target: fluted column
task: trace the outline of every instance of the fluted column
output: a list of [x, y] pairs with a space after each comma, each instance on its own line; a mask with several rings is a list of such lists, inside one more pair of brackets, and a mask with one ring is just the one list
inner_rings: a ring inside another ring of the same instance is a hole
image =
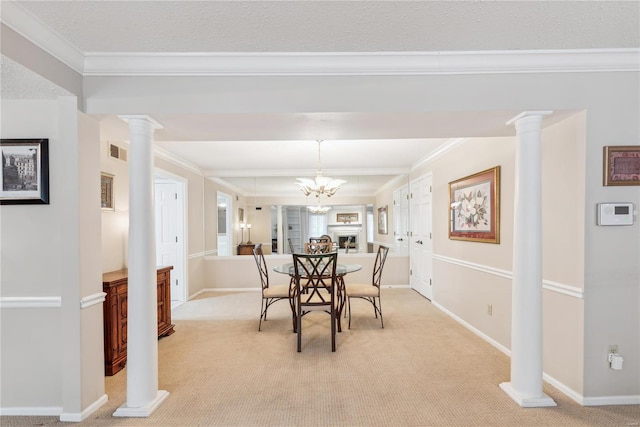
[[515, 124], [517, 144], [515, 162], [514, 220], [511, 347], [511, 381], [500, 384], [501, 388], [522, 407], [533, 407], [556, 406], [555, 402], [543, 392], [542, 345], [542, 280], [541, 171], [541, 125], [543, 116], [551, 114], [551, 111], [524, 112], [511, 120], [506, 124]]
[[128, 286], [127, 347], [127, 399], [125, 404], [116, 410], [113, 416], [134, 417], [148, 417], [170, 394], [166, 391], [158, 390], [157, 296], [157, 281], [155, 235], [153, 136], [154, 130], [163, 127], [148, 116], [120, 116], [129, 123], [130, 139], [129, 178], [129, 241]]

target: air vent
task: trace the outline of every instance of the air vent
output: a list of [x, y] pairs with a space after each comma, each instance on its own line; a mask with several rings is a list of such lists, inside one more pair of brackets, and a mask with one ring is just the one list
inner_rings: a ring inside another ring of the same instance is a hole
[[113, 144], [109, 144], [109, 153], [110, 157], [111, 157], [122, 160], [126, 162], [127, 160], [127, 151], [124, 149], [118, 146]]

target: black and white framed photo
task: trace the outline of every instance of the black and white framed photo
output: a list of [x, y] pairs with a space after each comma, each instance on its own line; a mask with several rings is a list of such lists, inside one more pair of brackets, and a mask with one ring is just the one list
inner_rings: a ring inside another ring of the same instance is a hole
[[49, 172], [48, 139], [1, 139], [0, 144], [0, 149], [2, 160], [0, 178], [0, 205], [29, 204], [49, 204]]

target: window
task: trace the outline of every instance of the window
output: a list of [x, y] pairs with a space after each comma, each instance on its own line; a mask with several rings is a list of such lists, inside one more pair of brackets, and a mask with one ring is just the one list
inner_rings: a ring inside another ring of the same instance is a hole
[[317, 237], [322, 235], [327, 234], [327, 227], [328, 219], [326, 214], [315, 214], [309, 213], [309, 237]]

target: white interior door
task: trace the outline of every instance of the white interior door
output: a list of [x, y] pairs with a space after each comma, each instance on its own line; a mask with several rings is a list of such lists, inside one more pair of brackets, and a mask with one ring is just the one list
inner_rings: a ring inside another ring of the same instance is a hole
[[156, 180], [155, 187], [155, 210], [156, 232], [156, 266], [173, 266], [171, 273], [171, 293], [172, 307], [186, 302], [186, 293], [184, 263], [185, 258], [184, 231], [184, 205], [183, 184], [161, 178]]
[[410, 254], [410, 283], [411, 287], [427, 298], [432, 299], [432, 178], [430, 174], [410, 182], [410, 236], [409, 240]]

